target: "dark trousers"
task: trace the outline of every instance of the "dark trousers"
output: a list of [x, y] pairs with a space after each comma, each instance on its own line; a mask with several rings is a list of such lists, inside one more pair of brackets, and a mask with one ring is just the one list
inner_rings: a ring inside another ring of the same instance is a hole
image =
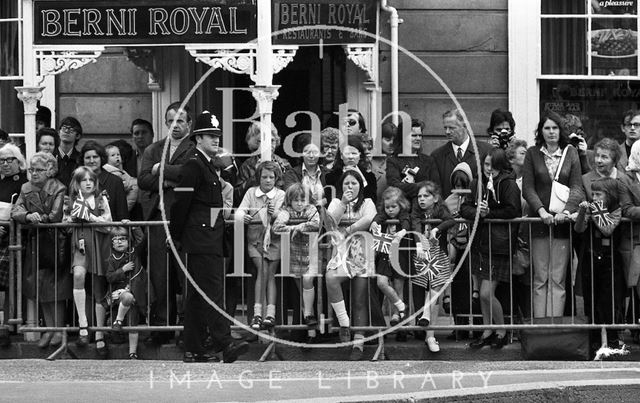
[[[593, 255], [593, 270], [588, 264], [581, 267], [582, 271], [582, 287], [584, 299], [584, 306], [586, 315], [593, 318], [593, 323], [602, 324], [623, 323], [623, 304], [625, 288], [625, 280], [621, 268], [621, 260], [616, 258], [612, 264], [611, 255], [606, 255], [600, 254], [596, 251]], [[613, 330], [607, 331], [609, 341], [617, 339], [617, 331]], [[589, 258], [584, 262], [589, 263]]]
[[[205, 300], [200, 293], [188, 284], [185, 312], [184, 329], [185, 350], [197, 354], [204, 354], [203, 342], [207, 336], [207, 327], [212, 338], [215, 350], [221, 350], [228, 346], [232, 341], [229, 321]], [[222, 257], [208, 254], [188, 254], [188, 270], [194, 281], [202, 290], [220, 309], [224, 309], [224, 283], [225, 271]]]
[[[176, 305], [176, 295], [181, 292], [182, 286], [180, 281], [183, 277], [183, 273], [176, 264], [172, 252], [167, 252], [166, 243], [167, 235], [163, 226], [151, 226], [149, 229], [149, 275], [155, 300], [151, 308], [151, 319], [150, 323], [156, 325], [172, 325], [176, 323], [177, 310]], [[158, 212], [158, 217], [152, 217], [160, 219]]]

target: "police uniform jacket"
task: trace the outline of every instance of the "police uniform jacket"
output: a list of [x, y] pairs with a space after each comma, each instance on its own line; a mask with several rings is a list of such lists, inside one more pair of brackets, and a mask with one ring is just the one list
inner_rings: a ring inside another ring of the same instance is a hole
[[195, 155], [182, 166], [181, 179], [175, 193], [175, 202], [172, 206], [171, 211], [170, 233], [173, 239], [181, 242], [183, 252], [195, 254], [206, 254], [223, 256], [224, 221], [221, 214], [212, 215], [212, 208], [223, 208], [222, 186], [214, 166], [200, 150], [196, 148]]

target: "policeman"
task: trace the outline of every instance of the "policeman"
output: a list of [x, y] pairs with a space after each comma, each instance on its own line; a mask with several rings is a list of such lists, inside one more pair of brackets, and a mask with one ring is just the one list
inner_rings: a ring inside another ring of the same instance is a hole
[[[215, 116], [206, 111], [197, 117], [191, 138], [196, 144], [195, 155], [183, 165], [180, 182], [177, 188], [175, 202], [171, 209], [170, 235], [177, 247], [187, 254], [187, 268], [194, 281], [221, 310], [224, 304], [223, 296], [224, 278], [223, 249], [224, 223], [222, 214], [213, 212], [223, 207], [222, 184], [216, 170], [216, 155], [220, 150], [219, 144], [222, 133]], [[203, 344], [208, 328], [212, 338], [214, 350], [223, 351], [223, 361], [229, 363], [248, 351], [248, 343], [234, 341], [230, 334], [229, 321], [205, 301], [198, 291], [191, 286], [187, 294], [184, 319], [185, 362], [203, 362], [216, 360], [213, 356], [206, 354]]]

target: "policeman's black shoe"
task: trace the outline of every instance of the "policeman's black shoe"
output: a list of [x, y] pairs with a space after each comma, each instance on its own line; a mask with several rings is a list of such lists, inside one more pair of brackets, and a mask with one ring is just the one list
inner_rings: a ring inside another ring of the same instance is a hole
[[232, 363], [236, 361], [240, 356], [248, 352], [249, 348], [249, 344], [245, 341], [232, 341], [223, 351], [223, 363]]
[[218, 357], [214, 355], [204, 354], [194, 354], [190, 352], [185, 352], [183, 356], [183, 362], [188, 363], [194, 363], [215, 362], [219, 362], [219, 358]]

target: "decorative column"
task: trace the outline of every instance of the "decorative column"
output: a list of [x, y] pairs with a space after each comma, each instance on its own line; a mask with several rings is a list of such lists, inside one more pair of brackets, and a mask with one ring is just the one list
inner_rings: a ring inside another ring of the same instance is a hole
[[37, 103], [42, 97], [42, 91], [45, 87], [35, 86], [23, 86], [19, 87], [15, 87], [18, 98], [24, 103], [24, 127], [27, 162], [36, 151], [36, 145], [35, 134], [36, 128], [35, 121], [35, 117], [37, 110]]
[[256, 85], [251, 86], [253, 96], [256, 100], [261, 121], [261, 161], [268, 161], [272, 159], [271, 142], [271, 119], [273, 102], [279, 95], [278, 90], [281, 86], [277, 85], [269, 85], [265, 86]]

